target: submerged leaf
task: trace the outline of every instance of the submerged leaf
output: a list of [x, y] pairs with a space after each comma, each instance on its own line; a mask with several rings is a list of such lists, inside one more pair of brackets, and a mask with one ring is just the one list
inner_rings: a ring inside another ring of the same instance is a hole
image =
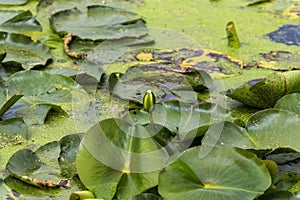
[[266, 35], [273, 41], [279, 43], [283, 43], [287, 45], [291, 45], [300, 46], [300, 25], [297, 25], [287, 24], [282, 26], [277, 30]]

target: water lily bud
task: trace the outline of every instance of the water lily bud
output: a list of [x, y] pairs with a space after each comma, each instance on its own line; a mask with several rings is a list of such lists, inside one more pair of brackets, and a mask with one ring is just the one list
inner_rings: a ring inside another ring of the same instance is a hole
[[147, 91], [143, 98], [143, 107], [145, 111], [149, 112], [150, 110], [156, 102], [155, 96], [153, 92], [151, 90], [147, 90]]

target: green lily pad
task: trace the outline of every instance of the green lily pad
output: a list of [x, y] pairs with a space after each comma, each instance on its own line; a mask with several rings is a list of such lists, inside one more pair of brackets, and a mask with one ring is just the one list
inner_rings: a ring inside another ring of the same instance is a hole
[[77, 173], [76, 165], [75, 160], [76, 162], [76, 157], [80, 142], [81, 142], [82, 134], [73, 134], [63, 137], [60, 141], [60, 149], [61, 149], [58, 160], [61, 170], [62, 175], [66, 177], [72, 177], [76, 175]]
[[293, 192], [285, 191], [276, 191], [271, 193], [261, 196], [263, 197], [259, 198], [259, 200], [299, 200], [300, 198], [292, 193]]
[[286, 147], [291, 148], [297, 151], [300, 151], [300, 144], [296, 141], [300, 141], [300, 136], [297, 131], [300, 130], [300, 116], [292, 112], [282, 110], [270, 109], [271, 110], [266, 110], [258, 112], [255, 114], [248, 120], [246, 128], [249, 134], [260, 148], [261, 149], [276, 149], [280, 147]]
[[207, 156], [203, 158], [199, 158], [200, 146], [189, 149], [179, 159], [168, 166], [160, 173], [158, 190], [164, 199], [170, 199], [174, 200], [181, 199], [205, 199], [209, 200], [230, 199], [238, 199], [242, 197], [245, 199], [253, 199], [257, 196], [262, 194], [271, 184], [271, 179], [268, 171], [264, 164], [257, 158], [255, 154], [243, 150], [232, 148], [213, 148]]
[[23, 98], [28, 102], [38, 104], [36, 103], [41, 103], [45, 104], [46, 103], [60, 105], [64, 103], [71, 102], [72, 98], [72, 92], [76, 83], [71, 79], [67, 77], [60, 75], [53, 74], [49, 74], [45, 72], [28, 70], [29, 71], [24, 71], [18, 72], [14, 74], [7, 80], [6, 84], [9, 91], [17, 91], [25, 96]]
[[83, 39], [97, 40], [116, 39], [127, 37], [131, 37], [138, 38], [142, 36], [147, 34], [147, 29], [142, 18], [138, 15], [134, 13], [126, 11], [121, 9], [103, 6], [88, 6], [86, 12], [82, 12], [76, 8], [74, 9], [61, 11], [51, 16], [51, 23], [55, 31], [62, 35], [70, 33]]
[[0, 29], [1, 31], [10, 32], [16, 33], [25, 32], [42, 31], [42, 28], [39, 23], [35, 18], [30, 11], [22, 11], [4, 10], [0, 10], [0, 18], [1, 16], [0, 25]]
[[22, 95], [15, 94], [10, 97], [8, 96], [6, 96], [6, 91], [2, 91], [1, 93], [0, 91], [0, 101], [1, 105], [0, 110], [0, 116], [1, 116], [12, 106], [21, 98], [24, 96]]
[[24, 149], [17, 152], [10, 158], [6, 166], [6, 169], [10, 171], [9, 172], [19, 175], [29, 175], [32, 171], [36, 170], [42, 166], [42, 162], [41, 161], [35, 153], [28, 149]]
[[140, 126], [142, 125], [133, 125], [123, 119], [112, 118], [101, 121], [88, 130], [84, 135], [77, 154], [76, 164], [79, 176], [85, 186], [94, 193], [97, 198], [111, 199], [115, 195], [121, 199], [128, 199], [158, 184], [158, 174], [160, 169], [167, 164], [169, 157], [168, 153], [155, 138], [162, 137], [165, 135], [170, 135], [169, 131], [158, 125]]
[[[266, 110], [260, 111], [251, 116], [246, 125], [246, 129], [240, 127], [230, 122], [225, 122], [222, 132], [217, 139], [217, 145], [221, 145], [237, 147], [245, 149], [253, 149], [262, 150], [267, 149], [290, 148], [300, 152], [300, 146], [299, 142], [300, 137], [299, 133], [300, 127], [300, 118], [298, 114], [291, 112], [283, 110], [273, 109], [268, 109]], [[207, 137], [215, 138], [215, 135], [207, 135]], [[206, 143], [209, 145], [215, 145], [208, 142]]]
[[[29, 104], [24, 101], [19, 102], [21, 103], [15, 104], [17, 105], [11, 109], [14, 111], [9, 113], [10, 117], [12, 115], [15, 117], [22, 117], [26, 123], [26, 124], [31, 125], [39, 125], [44, 124], [44, 123], [49, 115], [51, 112], [51, 114], [58, 113], [64, 116], [68, 116], [68, 114], [60, 106], [53, 104], [47, 103]], [[5, 117], [7, 117], [6, 114]]]
[[3, 121], [0, 122], [0, 148], [7, 146], [13, 145], [17, 145], [22, 143], [30, 138], [30, 130], [29, 132], [28, 127], [22, 118], [12, 118], [11, 119], [7, 119]]
[[141, 104], [143, 101], [143, 97], [147, 90], [151, 90], [155, 94], [157, 101], [165, 101], [171, 99], [179, 99], [186, 102], [193, 102], [197, 101], [197, 91], [202, 91], [207, 88], [211, 80], [209, 76], [206, 72], [201, 71], [197, 71], [189, 73], [185, 75], [180, 73], [174, 72], [164, 68], [160, 68], [155, 66], [139, 66], [128, 69], [125, 74], [118, 79], [111, 81], [109, 86], [112, 93], [122, 99], [133, 101]]
[[[167, 101], [156, 105], [155, 104], [150, 116], [149, 113], [142, 110], [140, 111], [134, 110], [128, 113], [124, 118], [132, 123], [141, 124], [146, 124], [150, 123], [150, 118], [154, 123], [159, 124], [167, 128], [173, 132], [177, 134], [172, 142], [177, 143], [192, 140], [196, 137], [204, 134], [207, 130], [209, 126], [222, 121], [234, 121], [237, 119], [231, 115], [233, 114], [222, 107], [216, 104], [208, 103], [201, 103], [198, 105], [193, 105], [185, 103], [178, 101]], [[186, 149], [190, 144], [183, 143], [180, 148]], [[180, 150], [178, 145], [176, 146], [177, 150]]]
[[22, 5], [27, 3], [27, 0], [8, 0], [10, 1], [6, 0], [0, 0], [0, 5]]
[[262, 108], [268, 108], [273, 107], [280, 98], [287, 94], [300, 92], [300, 71], [289, 71], [291, 72], [279, 73], [274, 73], [269, 75], [265, 78], [251, 81], [245, 84], [239, 88], [229, 91], [228, 90], [227, 96], [228, 96], [245, 104], [253, 107]]
[[16, 63], [21, 66], [25, 69], [30, 69], [39, 66], [45, 65], [53, 57], [50, 53], [48, 48], [40, 42], [31, 40], [31, 38], [23, 35], [12, 33], [0, 32], [0, 44], [1, 50], [0, 54], [5, 56], [1, 63], [10, 64]]
[[[79, 143], [73, 135], [69, 137], [67, 136], [59, 142], [57, 141], [50, 142], [41, 147], [34, 152], [29, 149], [22, 149], [13, 154], [6, 165], [6, 169], [8, 172], [4, 180], [6, 185], [19, 193], [20, 197], [26, 197], [26, 199], [43, 197], [46, 198], [61, 199], [66, 199], [74, 191], [79, 191], [78, 184], [74, 179], [69, 179], [62, 174], [61, 164], [67, 166], [67, 165], [72, 166], [76, 155], [75, 146], [71, 148], [67, 147], [73, 143], [77, 141], [77, 146], [78, 148]], [[71, 144], [65, 144], [66, 140]], [[73, 157], [73, 162], [70, 158]], [[72, 185], [69, 184], [72, 180]], [[67, 158], [66, 161], [62, 159]], [[67, 191], [66, 188], [70, 188]]]
[[291, 111], [296, 113], [300, 115], [300, 93], [292, 93], [294, 94], [289, 94], [285, 96], [278, 100], [274, 108], [278, 108], [279, 109]]
[[159, 196], [151, 193], [144, 193], [137, 195], [129, 199], [132, 200], [161, 200], [163, 199]]
[[86, 6], [95, 5], [109, 6], [112, 7], [126, 9], [130, 8], [135, 7], [143, 3], [142, 1], [138, 0], [122, 1], [124, 0], [108, 0], [104, 1], [94, 0], [90, 0], [86, 2], [84, 2], [76, 0], [67, 0], [69, 1], [61, 0], [40, 0], [38, 6], [38, 10], [41, 12], [46, 12], [50, 14], [53, 13], [71, 8], [75, 8], [74, 7], [82, 9], [86, 9]]

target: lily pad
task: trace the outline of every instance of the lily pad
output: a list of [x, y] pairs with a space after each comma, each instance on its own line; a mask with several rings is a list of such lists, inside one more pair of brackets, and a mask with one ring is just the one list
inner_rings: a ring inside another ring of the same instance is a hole
[[126, 9], [130, 8], [135, 7], [143, 3], [142, 1], [138, 0], [122, 1], [124, 0], [107, 0], [103, 1], [95, 0], [91, 0], [84, 2], [77, 0], [67, 0], [69, 1], [61, 0], [40, 0], [38, 6], [38, 10], [41, 12], [46, 12], [50, 14], [53, 13], [75, 7], [81, 9], [86, 9], [86, 6], [95, 5], [109, 6], [112, 7]]
[[0, 122], [0, 148], [7, 146], [16, 145], [22, 143], [30, 138], [30, 130], [29, 132], [28, 127], [25, 123], [23, 119], [19, 118], [12, 118]]
[[182, 73], [186, 73], [198, 71], [204, 71], [211, 75], [212, 77], [216, 78], [220, 78], [238, 75], [241, 73], [241, 69], [245, 66], [244, 62], [225, 54], [224, 53], [206, 49], [188, 48], [179, 48], [174, 50], [162, 49], [152, 49], [136, 50], [128, 53], [116, 60], [116, 62], [131, 62], [131, 66], [139, 65], [150, 66], [154, 66], [158, 68], [165, 68], [171, 71]]
[[285, 18], [298, 19], [299, 15], [299, 11], [300, 5], [298, 1], [292, 0], [278, 0], [274, 1], [270, 0], [257, 0], [252, 1], [248, 0], [252, 3], [247, 4], [249, 5], [247, 6], [257, 6], [257, 8], [262, 9], [260, 10], [266, 11], [278, 18], [279, 17]]
[[296, 113], [300, 115], [300, 93], [295, 93], [293, 94], [289, 94], [285, 96], [278, 100], [275, 106], [273, 107], [276, 108], [291, 111]]
[[258, 112], [251, 117], [247, 123], [246, 129], [249, 134], [260, 148], [261, 149], [275, 149], [281, 147], [286, 147], [291, 148], [297, 151], [300, 151], [300, 144], [296, 141], [300, 141], [300, 135], [298, 131], [300, 128], [300, 116], [292, 112], [281, 110], [271, 109], [267, 110]]
[[60, 141], [60, 149], [61, 149], [58, 160], [61, 170], [62, 175], [66, 177], [72, 177], [76, 175], [77, 173], [76, 165], [75, 160], [76, 162], [76, 157], [80, 142], [81, 142], [82, 134], [73, 134], [63, 137]]
[[137, 195], [129, 199], [132, 200], [161, 200], [163, 199], [159, 196], [151, 193], [144, 193]]
[[71, 33], [75, 36], [77, 36], [83, 39], [97, 40], [116, 39], [127, 37], [139, 38], [140, 37], [147, 34], [147, 29], [142, 18], [138, 15], [134, 13], [126, 11], [121, 9], [103, 6], [88, 6], [86, 12], [82, 12], [76, 8], [68, 10], [61, 11], [51, 16], [51, 23], [55, 31], [62, 35], [66, 35], [67, 33]]
[[[25, 196], [29, 198], [40, 198], [42, 195], [45, 199], [49, 197], [56, 199], [66, 199], [72, 191], [78, 190], [78, 183], [72, 179], [72, 188], [70, 184], [71, 179], [69, 179], [63, 176], [60, 166], [61, 159], [71, 156], [76, 157], [72, 148], [65, 148], [66, 144], [57, 141], [53, 141], [42, 146], [34, 152], [28, 149], [23, 149], [16, 152], [9, 160], [6, 166], [7, 172], [5, 179], [5, 184], [14, 190], [19, 192], [20, 197]], [[63, 150], [65, 155], [59, 160], [60, 155]], [[65, 165], [70, 164], [68, 158], [64, 163]], [[68, 141], [72, 143], [74, 141], [71, 136]], [[69, 191], [65, 189], [69, 187]]]
[[291, 112], [283, 110], [273, 109], [268, 109], [266, 110], [260, 111], [251, 116], [248, 121], [245, 129], [234, 124], [230, 122], [225, 122], [222, 132], [217, 138], [212, 134], [206, 136], [212, 138], [207, 140], [207, 145], [214, 145], [214, 143], [210, 144], [210, 140], [216, 140], [218, 141], [217, 145], [224, 146], [229, 146], [238, 147], [244, 149], [254, 149], [261, 150], [270, 149], [272, 150], [280, 148], [290, 148], [300, 152], [300, 146], [299, 142], [300, 136], [299, 132], [300, 128], [300, 118], [298, 114]]
[[24, 95], [24, 99], [29, 102], [34, 103], [46, 103], [60, 105], [64, 103], [71, 102], [72, 98], [72, 92], [76, 83], [71, 79], [67, 77], [61, 75], [53, 74], [49, 74], [45, 72], [39, 71], [33, 71], [30, 70], [18, 72], [14, 74], [7, 80], [6, 84], [9, 91], [17, 91]]
[[291, 72], [279, 73], [275, 73], [271, 74], [265, 78], [251, 81], [245, 84], [239, 88], [229, 91], [226, 95], [247, 105], [258, 108], [268, 108], [273, 107], [280, 98], [287, 94], [300, 92], [300, 71], [289, 71]]
[[0, 101], [1, 105], [0, 110], [0, 116], [1, 116], [12, 106], [21, 98], [24, 96], [22, 95], [15, 94], [10, 97], [8, 96], [6, 96], [6, 91], [2, 91], [1, 93], [0, 91]]
[[50, 114], [54, 115], [55, 114], [59, 114], [63, 116], [68, 116], [68, 114], [58, 105], [47, 103], [35, 103], [31, 104], [22, 99], [10, 108], [2, 117], [3, 119], [7, 119], [11, 118], [18, 117], [22, 118], [26, 123], [28, 125], [39, 125], [44, 124]]
[[41, 161], [35, 153], [28, 149], [24, 149], [17, 152], [10, 158], [6, 166], [6, 169], [10, 171], [9, 172], [13, 173], [17, 175], [29, 175], [32, 171], [36, 170], [42, 166], [42, 162]]
[[147, 126], [133, 125], [123, 119], [112, 118], [101, 121], [88, 130], [85, 134], [80, 145], [77, 155], [76, 163], [79, 176], [85, 186], [94, 193], [97, 198], [111, 199], [115, 195], [121, 199], [128, 199], [158, 184], [158, 175], [159, 171], [166, 163], [169, 158], [168, 152], [151, 136], [157, 137], [170, 134], [166, 129], [158, 125]]
[[0, 10], [0, 18], [1, 16], [0, 25], [0, 30], [3, 31], [16, 33], [25, 32], [42, 31], [42, 28], [39, 23], [35, 18], [30, 11], [22, 11], [4, 10]]
[[199, 158], [199, 151], [201, 147], [199, 146], [190, 149], [183, 154], [178, 160], [168, 166], [160, 173], [158, 190], [164, 199], [170, 199], [174, 200], [181, 199], [207, 199], [211, 200], [232, 199], [238, 199], [242, 197], [245, 199], [253, 199], [257, 196], [262, 194], [271, 184], [271, 179], [268, 171], [264, 164], [257, 158], [255, 154], [243, 150], [232, 148], [213, 148], [207, 156], [203, 158]]
[[166, 102], [155, 104], [151, 114], [142, 110], [140, 111], [133, 110], [127, 115], [124, 118], [133, 123], [140, 124], [145, 124], [150, 123], [150, 118], [154, 123], [159, 124], [167, 128], [173, 132], [177, 134], [173, 142], [182, 142], [186, 140], [190, 140], [197, 136], [204, 134], [208, 127], [209, 126], [222, 121], [234, 121], [237, 119], [231, 115], [233, 114], [222, 107], [216, 104], [208, 103], [201, 103], [198, 105], [193, 105], [185, 103], [178, 101], [166, 101]]
[[266, 35], [273, 41], [279, 43], [283, 43], [287, 45], [291, 45], [300, 46], [300, 25], [297, 25], [288, 24], [284, 25], [277, 30]]
[[[155, 94], [157, 101], [165, 101], [169, 99], [179, 99], [186, 102], [193, 102], [197, 101], [197, 91], [202, 91], [206, 89], [211, 80], [208, 74], [202, 71], [198, 71], [191, 73], [185, 75], [180, 73], [174, 72], [164, 68], [160, 68], [155, 66], [138, 66], [128, 69], [124, 75], [123, 75], [118, 79], [111, 81], [109, 86], [112, 93], [122, 99], [134, 101], [140, 103], [143, 101], [143, 97], [147, 90], [151, 90]], [[112, 80], [112, 75], [109, 80]]]
[[0, 44], [1, 50], [0, 54], [5, 56], [1, 63], [8, 64], [6, 65], [16, 63], [20, 65], [25, 69], [30, 69], [39, 66], [45, 65], [53, 57], [50, 53], [48, 48], [40, 42], [38, 41], [35, 42], [31, 40], [31, 38], [23, 35], [12, 33], [0, 32]]
[[262, 53], [262, 58], [261, 60], [257, 62], [257, 67], [265, 68], [275, 70], [287, 71], [288, 70], [296, 70], [300, 69], [300, 53], [294, 53], [286, 51], [273, 51], [266, 53]]
[[27, 0], [9, 0], [11, 1], [4, 0], [0, 0], [0, 5], [22, 5], [27, 3]]

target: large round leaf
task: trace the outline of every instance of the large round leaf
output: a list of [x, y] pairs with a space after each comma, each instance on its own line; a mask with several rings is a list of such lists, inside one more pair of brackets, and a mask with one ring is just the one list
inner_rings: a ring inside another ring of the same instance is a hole
[[23, 99], [24, 97], [28, 101], [36, 103], [54, 103], [58, 104], [66, 102], [70, 102], [72, 99], [72, 92], [75, 85], [75, 82], [71, 79], [62, 75], [50, 74], [40, 71], [33, 71], [22, 71], [14, 74], [7, 80], [6, 84], [9, 91], [16, 91], [24, 95]]
[[296, 93], [292, 94], [289, 94], [285, 96], [278, 100], [275, 106], [275, 108], [291, 111], [296, 113], [300, 115], [300, 93]]
[[174, 200], [181, 199], [195, 199], [218, 200], [235, 200], [237, 199], [252, 200], [258, 195], [262, 194], [271, 185], [271, 179], [268, 171], [264, 164], [257, 158], [255, 154], [246, 151], [228, 147], [218, 148], [213, 148], [205, 158], [199, 158], [199, 153], [201, 146], [190, 149], [181, 156], [180, 159], [168, 166], [160, 173], [159, 180], [159, 192], [164, 199], [170, 199]]
[[1, 49], [0, 54], [5, 56], [1, 63], [17, 63], [21, 65], [25, 69], [30, 69], [37, 66], [45, 65], [52, 57], [48, 49], [45, 45], [38, 41], [34, 41], [29, 37], [23, 35], [12, 33], [0, 32], [0, 47]]
[[245, 149], [264, 149], [291, 148], [297, 151], [300, 151], [300, 136], [299, 132], [300, 128], [300, 116], [296, 113], [283, 110], [271, 109], [260, 111], [251, 116], [246, 125], [246, 129], [239, 127], [234, 124], [229, 122], [225, 122], [223, 129], [221, 134], [217, 135], [217, 137], [213, 134], [207, 135], [205, 136], [211, 138], [206, 141], [208, 145], [214, 145], [214, 143], [210, 143], [210, 139], [218, 141], [217, 145], [221, 145], [237, 147]]
[[284, 110], [270, 109], [271, 110], [266, 110], [255, 113], [248, 121], [247, 124], [246, 129], [248, 133], [253, 139], [258, 147], [262, 149], [274, 149], [282, 147], [286, 147], [291, 148], [295, 150], [300, 151], [300, 136], [299, 132], [300, 128], [300, 117], [298, 114]]
[[75, 36], [77, 36], [83, 39], [98, 40], [113, 39], [118, 39], [126, 37], [131, 37], [138, 38], [146, 34], [147, 34], [147, 30], [141, 17], [134, 13], [126, 11], [121, 9], [103, 6], [88, 6], [86, 12], [82, 12], [77, 9], [73, 9], [61, 11], [51, 16], [51, 23], [57, 33], [62, 34], [71, 33]]
[[96, 196], [101, 198], [110, 199], [115, 195], [121, 199], [127, 199], [157, 185], [158, 181], [158, 171], [166, 165], [169, 158], [169, 154], [154, 138], [163, 135], [169, 134], [167, 130], [159, 125], [149, 126], [133, 125], [124, 120], [111, 118], [102, 121], [90, 128], [83, 138], [78, 151], [76, 163], [79, 176], [86, 187], [97, 195]]

